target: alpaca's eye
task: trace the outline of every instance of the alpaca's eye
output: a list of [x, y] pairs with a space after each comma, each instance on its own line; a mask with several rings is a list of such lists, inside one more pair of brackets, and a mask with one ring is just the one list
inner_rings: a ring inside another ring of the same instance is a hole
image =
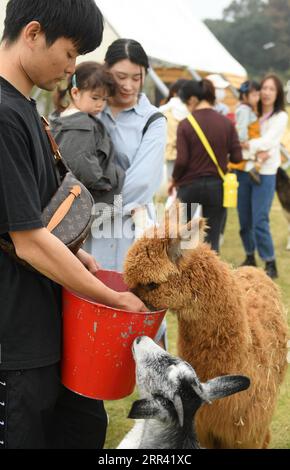
[[151, 284], [146, 284], [148, 285], [144, 286], [147, 291], [152, 291], [158, 288], [159, 286], [158, 284], [154, 283], [149, 283]]

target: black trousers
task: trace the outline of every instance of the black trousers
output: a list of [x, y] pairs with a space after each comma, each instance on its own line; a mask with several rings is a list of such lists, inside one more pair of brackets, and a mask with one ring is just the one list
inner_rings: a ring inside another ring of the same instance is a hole
[[59, 364], [34, 370], [0, 372], [0, 449], [102, 449], [105, 442], [107, 426], [107, 416], [102, 402], [81, 397], [64, 388], [60, 383]]
[[201, 204], [203, 208], [203, 215], [207, 220], [207, 224], [209, 228], [206, 235], [206, 242], [210, 244], [213, 250], [219, 252], [219, 240], [226, 211], [223, 205], [223, 183], [221, 179], [217, 177], [205, 176], [206, 177], [201, 177], [195, 180], [190, 184], [179, 188], [178, 193], [178, 197], [182, 202], [187, 204], [187, 215], [188, 223], [192, 218], [192, 204], [197, 203]]

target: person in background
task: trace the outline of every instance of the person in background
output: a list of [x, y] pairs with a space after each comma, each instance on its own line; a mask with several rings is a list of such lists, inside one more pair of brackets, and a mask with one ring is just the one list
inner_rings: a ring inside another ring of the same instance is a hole
[[[213, 85], [215, 89], [216, 101], [214, 109], [221, 115], [229, 117], [230, 110], [228, 106], [224, 102], [226, 95], [226, 90], [230, 85], [229, 81], [224, 80], [222, 76], [218, 74], [211, 74], [206, 77]], [[221, 247], [224, 243], [225, 234], [226, 228], [228, 212], [226, 208], [224, 211], [222, 224], [221, 225], [221, 230], [219, 244]]]
[[261, 136], [243, 145], [249, 152], [253, 160], [257, 159], [263, 163], [260, 172], [261, 185], [257, 185], [249, 175], [249, 169], [252, 169], [252, 162], [248, 163], [244, 171], [238, 171], [239, 190], [238, 207], [240, 226], [240, 234], [246, 254], [243, 266], [256, 266], [255, 253], [257, 249], [261, 258], [265, 263], [265, 272], [273, 279], [278, 277], [274, 246], [270, 228], [270, 213], [275, 193], [277, 171], [281, 163], [280, 144], [287, 127], [288, 115], [285, 109], [285, 98], [282, 81], [276, 75], [270, 74], [261, 81], [261, 97], [258, 106], [258, 112], [261, 132]]
[[[178, 190], [178, 196], [187, 206], [187, 216], [189, 221], [192, 217], [192, 204], [197, 203], [201, 204], [203, 208], [203, 214], [207, 221], [208, 228], [206, 240], [215, 251], [219, 252], [219, 238], [225, 210], [223, 206], [223, 181], [219, 175], [218, 170], [205, 149], [200, 139], [188, 120], [186, 119], [179, 124], [177, 136], [177, 158], [173, 174], [173, 180], [170, 190], [176, 186]], [[209, 80], [204, 79], [200, 81], [193, 80], [184, 85], [180, 91], [180, 96], [202, 129], [208, 140], [224, 173], [227, 173], [228, 155], [233, 163], [239, 163], [242, 159], [242, 152], [235, 126], [230, 120], [215, 111], [215, 89]]]
[[218, 113], [224, 116], [230, 115], [229, 114], [229, 108], [224, 102], [224, 100], [226, 96], [226, 90], [230, 85], [230, 83], [222, 78], [222, 76], [218, 74], [211, 74], [206, 77], [207, 81], [208, 79], [212, 83], [215, 89], [216, 101], [214, 108]]
[[175, 162], [177, 154], [176, 144], [177, 134], [177, 129], [180, 122], [186, 118], [188, 114], [188, 110], [186, 106], [179, 97], [178, 93], [181, 88], [188, 80], [184, 79], [180, 79], [171, 85], [170, 89], [170, 93], [166, 103], [158, 109], [163, 113], [167, 120], [167, 139], [165, 156], [166, 160], [167, 174], [167, 181], [171, 180]]
[[[236, 125], [240, 141], [242, 146], [250, 140], [260, 137], [260, 125], [257, 114], [257, 106], [260, 99], [260, 83], [253, 81], [246, 81], [241, 86], [239, 90], [240, 94], [240, 103], [236, 111]], [[233, 164], [229, 164], [229, 170], [244, 170], [250, 156], [248, 151], [244, 149], [243, 156], [244, 160], [238, 165]], [[258, 184], [260, 184], [260, 178], [259, 174], [260, 164], [259, 162], [253, 163], [253, 168], [249, 170], [250, 177]]]

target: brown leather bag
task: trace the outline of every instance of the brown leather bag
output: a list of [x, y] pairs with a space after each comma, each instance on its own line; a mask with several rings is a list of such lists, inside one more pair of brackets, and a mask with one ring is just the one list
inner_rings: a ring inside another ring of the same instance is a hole
[[[56, 175], [59, 183], [59, 187], [57, 191], [50, 201], [47, 207], [43, 210], [42, 217], [44, 226], [54, 235], [58, 238], [76, 255], [89, 234], [93, 220], [93, 212], [94, 200], [91, 194], [88, 190], [68, 169], [61, 156], [60, 150], [53, 137], [50, 130], [48, 121], [42, 116], [42, 122], [50, 143], [51, 148], [54, 156]], [[0, 248], [11, 256], [23, 265], [32, 269], [26, 262], [17, 257], [15, 250], [14, 245], [0, 237]]]

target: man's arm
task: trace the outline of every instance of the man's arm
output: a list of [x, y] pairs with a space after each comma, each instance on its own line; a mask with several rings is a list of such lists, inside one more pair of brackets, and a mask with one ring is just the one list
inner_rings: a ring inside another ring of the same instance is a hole
[[14, 244], [17, 255], [45, 276], [66, 288], [77, 292], [82, 295], [93, 299], [100, 303], [113, 307], [130, 311], [148, 311], [142, 302], [136, 296], [129, 292], [123, 293], [119, 293], [114, 291], [95, 278], [71, 252], [66, 246], [46, 229], [44, 228], [34, 230], [18, 232], [11, 232], [10, 236]]

